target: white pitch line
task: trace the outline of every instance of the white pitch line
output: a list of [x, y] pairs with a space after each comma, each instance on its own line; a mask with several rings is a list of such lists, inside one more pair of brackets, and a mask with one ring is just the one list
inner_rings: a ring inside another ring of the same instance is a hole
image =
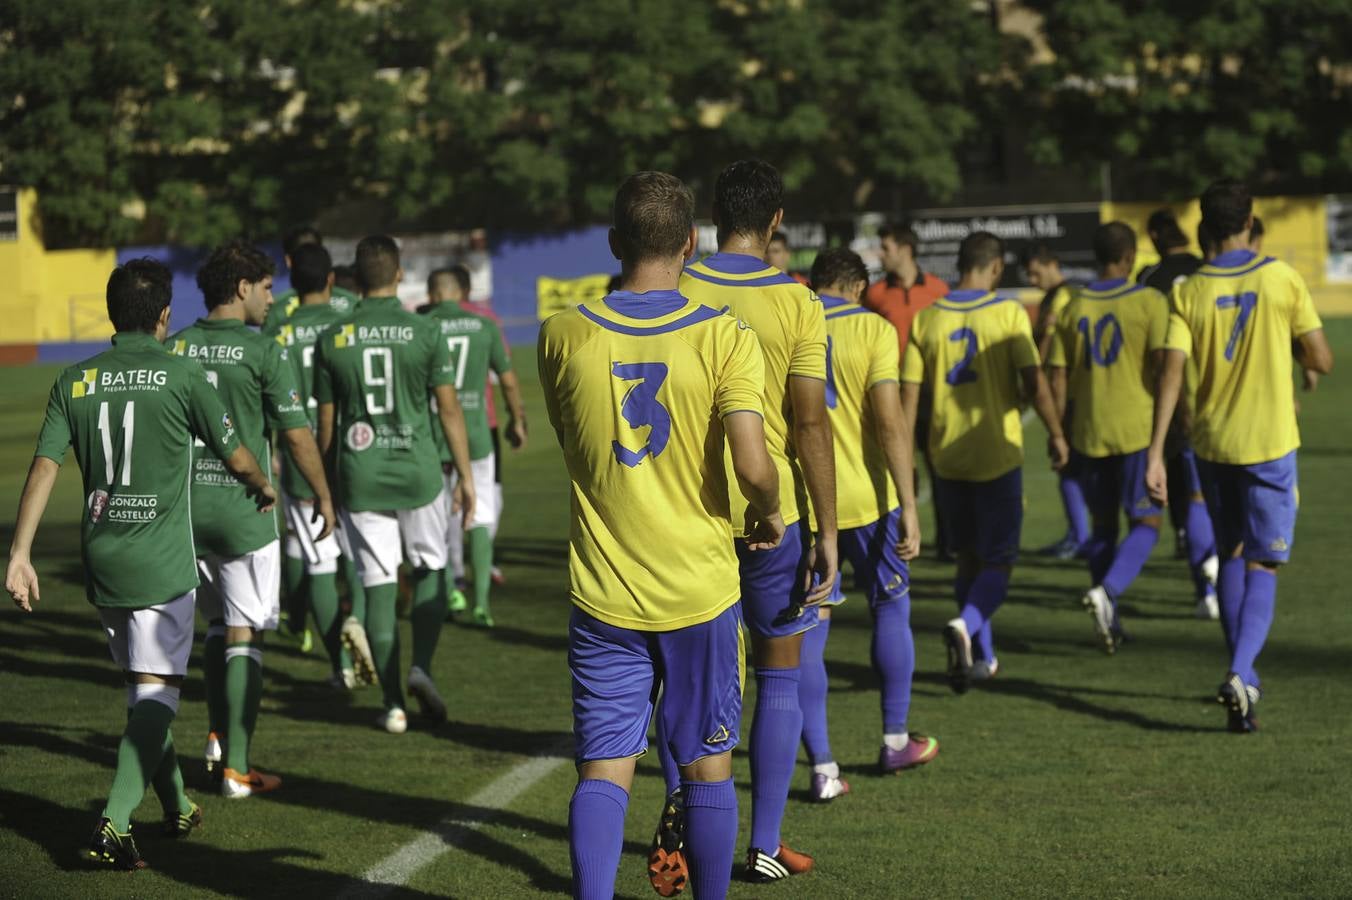
[[485, 809], [485, 814], [473, 819], [448, 818], [395, 851], [362, 874], [361, 882], [339, 893], [339, 898], [374, 898], [383, 897], [404, 884], [417, 872], [460, 843], [472, 832], [488, 824], [515, 799], [567, 761], [564, 757], [551, 755], [533, 758], [517, 765], [464, 801], [465, 805]]

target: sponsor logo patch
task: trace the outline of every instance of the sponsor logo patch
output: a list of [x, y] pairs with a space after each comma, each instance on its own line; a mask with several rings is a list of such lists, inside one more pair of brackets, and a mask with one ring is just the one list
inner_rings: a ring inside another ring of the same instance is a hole
[[91, 492], [87, 500], [87, 504], [91, 523], [98, 523], [107, 507], [109, 500], [109, 494], [105, 491], [101, 489], [97, 489]]
[[346, 436], [346, 443], [351, 450], [358, 452], [363, 451], [371, 446], [375, 438], [375, 433], [370, 424], [363, 422], [355, 422], [348, 430]]
[[339, 333], [335, 335], [335, 348], [344, 348], [356, 345], [356, 339], [355, 326], [351, 324], [345, 324], [340, 327]]
[[711, 745], [716, 745], [727, 741], [730, 737], [730, 733], [726, 726], [720, 724], [717, 731], [706, 739], [706, 744]]
[[92, 395], [96, 392], [98, 373], [98, 369], [83, 369], [81, 380], [73, 383], [71, 394], [71, 398], [81, 398], [87, 396]]

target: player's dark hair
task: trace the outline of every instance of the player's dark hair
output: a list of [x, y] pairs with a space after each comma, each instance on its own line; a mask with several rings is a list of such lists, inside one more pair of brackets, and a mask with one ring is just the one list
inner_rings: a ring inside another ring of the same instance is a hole
[[1252, 197], [1247, 186], [1236, 179], [1223, 179], [1210, 185], [1201, 195], [1200, 202], [1203, 221], [1216, 241], [1220, 242], [1243, 231], [1252, 213]]
[[776, 230], [771, 236], [770, 243], [774, 243], [776, 242], [783, 243], [787, 248], [788, 244], [788, 239], [786, 234], [781, 230]]
[[323, 245], [322, 236], [316, 228], [310, 225], [300, 225], [289, 229], [283, 237], [282, 244], [285, 255], [293, 259], [299, 247], [309, 244]]
[[355, 292], [361, 290], [356, 278], [355, 266], [349, 264], [334, 265], [335, 286], [347, 290]]
[[1004, 251], [1003, 241], [992, 233], [984, 231], [977, 231], [965, 237], [959, 246], [957, 265], [960, 276], [980, 268], [984, 267], [998, 259], [1003, 259]]
[[868, 276], [867, 267], [859, 255], [847, 247], [840, 246], [827, 249], [818, 253], [811, 267], [809, 280], [814, 290], [820, 292], [824, 289], [834, 287], [843, 287], [859, 281], [867, 282]]
[[1187, 246], [1189, 242], [1172, 210], [1164, 207], [1153, 212], [1147, 220], [1147, 233], [1151, 236], [1157, 247], [1161, 251], [1179, 248]]
[[1265, 232], [1265, 227], [1261, 218], [1255, 215], [1252, 219], [1252, 224], [1250, 230], [1250, 241], [1255, 240], [1264, 236]]
[[400, 266], [400, 255], [398, 245], [391, 237], [384, 235], [371, 235], [363, 238], [357, 245], [355, 256], [355, 266], [357, 282], [365, 293], [394, 284], [397, 279]]
[[667, 173], [646, 171], [629, 176], [619, 187], [613, 205], [613, 225], [624, 264], [630, 265], [652, 259], [670, 258], [682, 254], [694, 223], [694, 195], [681, 180]]
[[878, 236], [880, 241], [885, 238], [891, 238], [898, 246], [906, 246], [910, 248], [914, 257], [920, 240], [918, 235], [910, 225], [905, 223], [888, 223], [878, 229]]
[[275, 265], [272, 259], [255, 247], [241, 240], [234, 240], [218, 246], [196, 274], [196, 282], [203, 295], [206, 307], [210, 310], [235, 299], [239, 282], [256, 283], [274, 274]]
[[1120, 262], [1129, 256], [1137, 243], [1135, 231], [1123, 222], [1115, 221], [1100, 225], [1095, 230], [1092, 241], [1095, 258], [1099, 266], [1103, 267]]
[[759, 237], [770, 227], [775, 215], [783, 206], [784, 187], [782, 177], [775, 167], [759, 159], [748, 159], [732, 163], [719, 174], [714, 187], [713, 215], [716, 222], [719, 243], [736, 234]]
[[1201, 220], [1197, 227], [1197, 241], [1204, 257], [1209, 258], [1215, 255], [1220, 243], [1205, 220]]
[[1045, 243], [1039, 242], [1025, 246], [1020, 255], [1020, 261], [1023, 268], [1028, 268], [1031, 263], [1050, 264], [1059, 262], [1059, 258], [1055, 251]]
[[300, 245], [291, 255], [291, 262], [290, 278], [292, 287], [301, 295], [322, 292], [327, 285], [329, 276], [333, 271], [332, 261], [329, 252], [322, 245], [313, 243]]
[[172, 274], [169, 268], [157, 260], [145, 257], [127, 261], [113, 270], [107, 283], [106, 298], [108, 316], [116, 332], [136, 332], [153, 333], [163, 311], [170, 303], [172, 295]]
[[455, 281], [464, 295], [468, 297], [471, 282], [469, 271], [465, 266], [457, 264], [449, 267], [445, 267], [434, 270], [429, 276], [427, 284], [427, 291], [430, 296], [442, 281], [449, 279]]

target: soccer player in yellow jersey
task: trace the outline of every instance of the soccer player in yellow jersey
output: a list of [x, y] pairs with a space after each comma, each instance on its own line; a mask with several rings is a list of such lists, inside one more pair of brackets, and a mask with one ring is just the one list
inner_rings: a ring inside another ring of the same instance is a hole
[[[895, 330], [886, 319], [858, 304], [868, 283], [867, 269], [859, 255], [840, 246], [820, 253], [812, 265], [811, 284], [823, 301], [828, 334], [826, 400], [833, 426], [837, 481], [837, 508], [841, 552], [851, 561], [857, 586], [866, 592], [875, 623], [871, 658], [881, 681], [883, 734], [878, 766], [885, 775], [923, 764], [937, 756], [938, 741], [919, 734], [908, 734], [906, 726], [914, 665], [914, 645], [909, 622], [909, 561], [919, 553], [920, 535], [914, 491], [913, 439], [902, 414], [899, 387], [899, 355]], [[827, 680], [823, 656], [833, 605], [845, 601], [839, 586], [819, 612], [819, 626], [806, 634], [802, 650], [800, 700], [804, 715], [803, 738], [813, 769], [811, 796], [825, 802], [849, 791], [830, 750], [826, 711]]]
[[[572, 487], [570, 664], [579, 780], [570, 805], [569, 827], [575, 898], [611, 898], [620, 857], [629, 790], [660, 686], [680, 699], [663, 705], [666, 739], [679, 765], [687, 828], [682, 855], [697, 897], [724, 897], [729, 886], [738, 822], [729, 751], [738, 743], [741, 700], [740, 592], [733, 520], [756, 552], [773, 548], [783, 536], [777, 473], [766, 449], [763, 425], [763, 362], [754, 332], [735, 319], [684, 297], [676, 290], [683, 262], [693, 255], [696, 239], [691, 191], [671, 175], [646, 171], [627, 178], [617, 193], [610, 244], [622, 267], [621, 289], [547, 320], [539, 337], [539, 370], [549, 416], [562, 446]], [[725, 437], [744, 502], [731, 506], [724, 460]]]
[[1062, 469], [1069, 455], [1053, 399], [1043, 374], [1027, 314], [1016, 300], [994, 293], [1004, 271], [1003, 241], [988, 232], [974, 232], [961, 242], [958, 255], [959, 287], [917, 316], [902, 367], [902, 403], [909, 423], [914, 422], [922, 383], [933, 386], [934, 411], [928, 445], [936, 466], [935, 501], [941, 505], [959, 558], [954, 590], [961, 614], [945, 626], [950, 684], [956, 693], [967, 691], [973, 665], [971, 636], [980, 632], [1003, 602], [1018, 549], [1023, 514], [1021, 388], [1047, 427], [1053, 468]]
[[[1048, 245], [1039, 243], [1025, 249], [1021, 258], [1029, 283], [1034, 287], [1043, 291], [1033, 328], [1034, 339], [1045, 367], [1049, 358], [1054, 338], [1056, 321], [1071, 299], [1072, 287], [1063, 274], [1058, 256]], [[1073, 459], [1059, 474], [1059, 491], [1067, 523], [1067, 532], [1061, 539], [1039, 552], [1064, 560], [1073, 559], [1089, 539], [1089, 518], [1083, 491]], [[979, 644], [988, 637], [988, 632], [977, 638]], [[1063, 428], [1068, 428], [1068, 419], [1063, 416]]]
[[1229, 730], [1240, 733], [1256, 730], [1255, 706], [1261, 695], [1255, 664], [1273, 621], [1278, 567], [1289, 560], [1296, 518], [1298, 432], [1291, 375], [1292, 358], [1323, 375], [1330, 372], [1334, 361], [1308, 290], [1295, 269], [1271, 257], [1259, 257], [1248, 248], [1253, 202], [1246, 186], [1227, 179], [1208, 186], [1201, 198], [1202, 224], [1218, 245], [1219, 254], [1173, 290], [1164, 364], [1156, 400], [1147, 479], [1153, 498], [1167, 502], [1167, 474], [1164, 459], [1165, 439], [1181, 389], [1185, 357], [1193, 355], [1198, 372], [1192, 439], [1221, 560], [1218, 589], [1223, 628], [1232, 658], [1217, 699], [1227, 706]]
[[[817, 605], [832, 592], [837, 569], [835, 485], [832, 433], [826, 406], [826, 330], [821, 302], [811, 290], [764, 262], [767, 247], [782, 218], [783, 179], [772, 166], [756, 159], [731, 163], [716, 179], [712, 216], [718, 228], [719, 252], [687, 268], [680, 284], [684, 295], [713, 308], [727, 310], [755, 330], [765, 359], [764, 399], [767, 441], [779, 473], [782, 512], [787, 528], [785, 539], [774, 553], [754, 554], [738, 543], [745, 620], [752, 637], [758, 696], [751, 730], [752, 826], [746, 876], [754, 880], [775, 880], [810, 870], [812, 859], [781, 844], [780, 827], [793, 773], [803, 716], [798, 701], [800, 650], [804, 633], [817, 624]], [[816, 542], [814, 547], [810, 517], [815, 517]]]
[[[1070, 439], [1092, 516], [1092, 536], [1086, 551], [1092, 586], [1082, 599], [1107, 654], [1113, 653], [1122, 638], [1116, 603], [1141, 570], [1158, 540], [1162, 509], [1150, 499], [1145, 482], [1146, 449], [1149, 443], [1155, 378], [1162, 353], [1168, 318], [1167, 300], [1158, 290], [1129, 281], [1136, 259], [1136, 234], [1121, 221], [1100, 225], [1092, 238], [1099, 278], [1076, 292], [1059, 317], [1050, 354], [1053, 393], [1060, 413], [1070, 408]], [[1117, 539], [1121, 513], [1129, 520], [1130, 530], [1119, 546]]]

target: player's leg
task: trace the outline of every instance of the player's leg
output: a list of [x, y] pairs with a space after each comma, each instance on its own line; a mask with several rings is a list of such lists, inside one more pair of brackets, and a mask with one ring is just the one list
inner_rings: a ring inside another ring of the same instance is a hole
[[118, 748], [116, 769], [104, 811], [86, 852], [88, 860], [122, 869], [137, 869], [145, 866], [131, 837], [130, 818], [165, 760], [166, 749], [171, 746], [170, 727], [177, 711], [181, 685], [191, 650], [194, 600], [191, 592], [170, 602], [140, 610], [99, 609], [113, 659], [129, 674], [131, 710]]
[[978, 514], [973, 505], [972, 483], [939, 477], [933, 483], [933, 495], [935, 504], [944, 508], [945, 519], [950, 523], [950, 540], [956, 559], [954, 582], [954, 597], [959, 615], [945, 624], [944, 634], [949, 682], [952, 691], [963, 694], [968, 688], [973, 663], [972, 632], [961, 614], [969, 602], [973, 585], [980, 569], [979, 560], [976, 554], [976, 522]]
[[644, 751], [656, 683], [650, 635], [609, 625], [573, 608], [569, 630], [569, 665], [572, 678], [573, 715], [578, 779], [569, 807], [569, 838], [575, 898], [611, 898], [614, 893], [614, 884], [623, 844], [624, 824], [636, 758]]
[[493, 567], [493, 538], [498, 517], [497, 496], [493, 479], [493, 474], [496, 463], [494, 457], [490, 456], [472, 461], [471, 468], [476, 494], [476, 504], [467, 537], [473, 571], [473, 619], [476, 625], [490, 628], [494, 625], [489, 605], [489, 594], [492, 583]]
[[1189, 510], [1192, 491], [1189, 468], [1189, 459], [1191, 452], [1186, 443], [1186, 439], [1180, 436], [1176, 439], [1172, 426], [1165, 446], [1168, 498], [1167, 511], [1171, 529], [1175, 537], [1174, 556], [1179, 559], [1188, 559], [1192, 553]]
[[[492, 491], [495, 503], [495, 515], [490, 530], [490, 538], [495, 542], [504, 506], [504, 498], [502, 476], [502, 451], [500, 433], [498, 427], [492, 427], [490, 431], [494, 459]], [[494, 584], [501, 584], [505, 583], [505, 577], [499, 566], [495, 563], [491, 568], [491, 577]]]
[[1116, 457], [1082, 457], [1080, 461], [1082, 479], [1091, 516], [1091, 537], [1085, 552], [1092, 587], [1081, 596], [1081, 605], [1090, 615], [1100, 644], [1108, 654], [1114, 653], [1117, 646], [1116, 611], [1112, 596], [1102, 585], [1116, 557], [1120, 518], [1121, 470]]
[[276, 789], [282, 783], [280, 778], [262, 773], [251, 766], [249, 751], [257, 725], [263, 685], [263, 635], [278, 628], [280, 577], [280, 542], [274, 541], [263, 547], [239, 557], [221, 560], [217, 568], [219, 590], [224, 603], [226, 628], [226, 690], [229, 710], [224, 744], [225, 762], [222, 795], [231, 798], [241, 798]]
[[752, 786], [752, 828], [747, 875], [756, 877], [756, 860], [761, 856], [775, 857], [792, 875], [811, 869], [811, 858], [785, 847], [781, 839], [781, 826], [795, 766], [803, 719], [798, 698], [802, 634], [817, 625], [818, 609], [802, 607], [810, 536], [803, 521], [789, 526], [779, 546], [770, 551], [752, 552], [738, 544], [744, 615], [752, 640], [757, 695], [750, 736], [750, 763]]
[[1208, 517], [1213, 525], [1217, 554], [1220, 560], [1217, 587], [1220, 621], [1228, 652], [1232, 653], [1246, 586], [1246, 564], [1243, 558], [1245, 530], [1245, 511], [1243, 501], [1242, 468], [1234, 466], [1209, 462], [1198, 458], [1199, 482], [1205, 498]]
[[1070, 471], [1064, 471], [1059, 474], [1058, 481], [1059, 492], [1068, 527], [1066, 542], [1067, 553], [1061, 554], [1061, 558], [1071, 559], [1088, 540], [1090, 535], [1088, 510], [1082, 485], [1072, 466]]
[[[684, 703], [665, 706], [662, 715], [669, 745], [680, 765], [684, 818], [684, 857], [694, 897], [724, 898], [728, 889], [738, 831], [738, 804], [732, 778], [731, 755], [740, 731], [743, 660], [740, 610], [734, 605], [711, 621], [655, 636], [664, 687], [674, 697], [683, 697]], [[664, 880], [654, 879], [650, 860], [650, 877], [660, 893]], [[772, 858], [761, 863], [779, 865]]]
[[[1216, 590], [1220, 563], [1217, 553], [1215, 534], [1202, 491], [1195, 456], [1190, 448], [1185, 448], [1178, 456], [1181, 468], [1180, 489], [1185, 491], [1187, 544], [1188, 562], [1193, 575], [1197, 598], [1195, 613], [1198, 618], [1215, 620], [1220, 617]], [[1173, 486], [1170, 490], [1170, 506], [1173, 506]]]
[[443, 491], [434, 502], [415, 509], [399, 511], [398, 518], [406, 559], [412, 567], [413, 599], [410, 616], [413, 640], [413, 654], [408, 683], [409, 691], [418, 701], [424, 717], [437, 721], [446, 719], [447, 709], [432, 679], [433, 659], [447, 615], [449, 601], [446, 588], [445, 573], [448, 557], [446, 537], [451, 516], [451, 497]]
[[[955, 628], [960, 650], [961, 632], [972, 635], [987, 627], [1007, 596], [1013, 565], [1017, 558], [1023, 514], [1022, 468], [1016, 468], [993, 480], [967, 484], [966, 510], [970, 518], [972, 532], [969, 538], [968, 567], [974, 555], [978, 567], [959, 617], [961, 628]], [[987, 660], [988, 665], [995, 660], [993, 653]]]
[[381, 686], [385, 711], [377, 723], [391, 733], [403, 733], [407, 726], [399, 656], [397, 619], [398, 569], [402, 556], [399, 517], [394, 511], [355, 511], [343, 510], [342, 514], [344, 531], [353, 554], [364, 590], [367, 608], [365, 628], [355, 627], [352, 619], [345, 624], [342, 637], [357, 667], [363, 667], [360, 657], [367, 655]]
[[337, 583], [338, 560], [341, 556], [337, 538], [333, 535], [317, 540], [322, 525], [313, 521], [313, 502], [289, 499], [285, 507], [288, 530], [283, 578], [285, 582], [293, 551], [299, 557], [305, 572], [305, 591], [320, 639], [330, 659], [332, 671], [331, 683], [338, 687], [351, 688], [356, 684], [350, 663], [344, 665], [340, 635], [342, 624], [340, 617]]
[[[449, 514], [447, 526], [448, 561], [446, 577], [448, 596], [448, 611], [452, 616], [465, 611], [468, 607], [466, 593], [465, 533], [461, 517], [456, 514]], [[446, 465], [443, 469], [443, 489], [449, 501], [459, 475], [452, 466]]]
[[226, 664], [225, 660], [226, 632], [223, 603], [217, 588], [217, 560], [213, 557], [204, 557], [197, 560], [200, 583], [196, 593], [196, 606], [208, 623], [203, 648], [203, 675], [208, 715], [208, 733], [204, 755], [206, 771], [213, 781], [218, 781], [222, 774], [223, 762], [222, 742], [226, 731], [229, 707], [226, 691]]
[[1145, 483], [1146, 450], [1117, 457], [1119, 496], [1122, 511], [1130, 523], [1128, 534], [1117, 547], [1112, 563], [1100, 583], [1108, 594], [1116, 610], [1117, 602], [1124, 594], [1143, 568], [1158, 540], [1163, 511], [1151, 498]]
[[[828, 679], [823, 655], [829, 635], [832, 605], [823, 604], [818, 613], [818, 626], [805, 634], [800, 652], [799, 703], [803, 716], [802, 742], [812, 769], [810, 793], [813, 800], [828, 801], [849, 791], [848, 783], [842, 780], [830, 745], [827, 712]], [[844, 598], [838, 587], [835, 597]]]

